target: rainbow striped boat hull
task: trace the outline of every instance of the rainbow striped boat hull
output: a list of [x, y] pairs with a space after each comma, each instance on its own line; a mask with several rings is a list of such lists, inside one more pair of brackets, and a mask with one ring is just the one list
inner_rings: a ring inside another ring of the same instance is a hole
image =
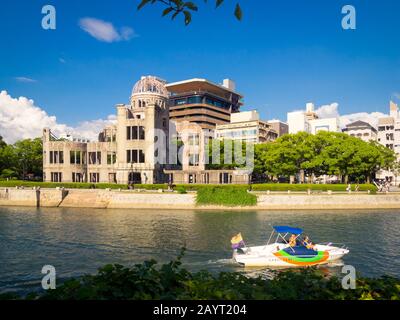
[[329, 263], [340, 259], [345, 255], [349, 253], [349, 249], [336, 247], [329, 245], [315, 245], [314, 250], [303, 247], [291, 247], [287, 244], [277, 243], [273, 243], [265, 246], [249, 247], [234, 250], [233, 257], [234, 261], [239, 264], [246, 267], [296, 267], [311, 266]]

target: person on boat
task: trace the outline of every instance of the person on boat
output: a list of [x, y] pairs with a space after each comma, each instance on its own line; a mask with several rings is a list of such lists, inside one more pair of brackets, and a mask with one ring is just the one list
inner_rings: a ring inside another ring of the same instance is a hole
[[291, 247], [295, 247], [296, 245], [296, 235], [292, 234], [289, 240], [289, 246]]
[[315, 246], [311, 241], [307, 235], [303, 241], [303, 245], [308, 249], [310, 249], [315, 250]]

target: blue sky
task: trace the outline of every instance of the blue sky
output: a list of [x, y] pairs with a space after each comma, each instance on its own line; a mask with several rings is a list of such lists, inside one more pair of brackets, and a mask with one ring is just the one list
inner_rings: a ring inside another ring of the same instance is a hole
[[[201, 5], [190, 26], [185, 27], [181, 17], [174, 21], [161, 17], [162, 6], [149, 6], [140, 11], [135, 10], [139, 0], [102, 1], [54, 0], [41, 1], [3, 0], [0, 15], [1, 42], [0, 59], [0, 90], [5, 90], [14, 98], [21, 96], [27, 97], [50, 115], [57, 115], [57, 121], [73, 126], [84, 120], [105, 118], [115, 112], [115, 104], [128, 102], [132, 86], [141, 75], [157, 75], [169, 81], [175, 81], [196, 77], [206, 78], [219, 83], [224, 77], [236, 80], [238, 91], [245, 96], [245, 109], [257, 108], [264, 119], [279, 118], [286, 121], [286, 112], [302, 108], [310, 100], [318, 106], [337, 102], [341, 114], [378, 111], [387, 112], [390, 98], [398, 101], [400, 89], [400, 57], [399, 22], [400, 2], [395, 0], [365, 0], [361, 1], [309, 0], [271, 1], [241, 0], [245, 18], [239, 23], [233, 16], [234, 1], [229, 0], [215, 11], [213, 4]], [[136, 34], [129, 41], [105, 42], [97, 40], [79, 27], [79, 20], [86, 17], [99, 19], [112, 23], [115, 28], [130, 27]], [[57, 29], [52, 32], [41, 29], [41, 7], [46, 4], [53, 4], [57, 10]], [[346, 31], [341, 28], [341, 7], [349, 3], [355, 6], [357, 13], [357, 30]], [[31, 78], [36, 82], [18, 81], [15, 77]]]

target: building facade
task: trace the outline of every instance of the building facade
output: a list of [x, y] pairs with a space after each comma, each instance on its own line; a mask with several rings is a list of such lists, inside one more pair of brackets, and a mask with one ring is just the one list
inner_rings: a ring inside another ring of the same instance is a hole
[[307, 103], [305, 111], [299, 111], [289, 112], [287, 115], [287, 121], [289, 128], [289, 133], [294, 134], [301, 132], [305, 132], [309, 133], [314, 134], [318, 133], [319, 131], [340, 132], [339, 120], [337, 117], [331, 118], [319, 118], [314, 109], [315, 109], [314, 104], [310, 103]]
[[278, 134], [275, 130], [271, 128], [271, 125], [267, 122], [260, 120], [259, 113], [256, 110], [250, 111], [234, 113], [231, 116], [231, 120], [229, 124], [217, 125], [215, 132], [215, 137], [220, 140], [228, 139], [229, 140], [241, 140], [245, 142], [258, 143], [262, 143], [274, 141], [278, 138]]
[[100, 133], [98, 142], [79, 142], [60, 139], [54, 136], [49, 128], [43, 129], [43, 161], [44, 181], [53, 182], [81, 182], [104, 183], [139, 183], [150, 184], [165, 181], [163, 161], [158, 161], [159, 157], [166, 157], [168, 152], [166, 143], [164, 143], [165, 149], [156, 150], [158, 144], [154, 143], [156, 139], [167, 139], [169, 127], [168, 93], [165, 87], [165, 81], [156, 77], [148, 76], [138, 81], [133, 89], [129, 105], [121, 104], [116, 106], [117, 112], [117, 120], [115, 125], [106, 128]]
[[373, 141], [377, 141], [377, 135], [378, 131], [372, 126], [368, 123], [363, 121], [355, 121], [355, 122], [348, 124], [342, 131], [347, 134], [351, 136], [356, 137], [366, 142]]
[[289, 133], [289, 128], [288, 124], [279, 120], [269, 120], [267, 123], [269, 124], [270, 128], [276, 132], [277, 132], [279, 138], [280, 137]]
[[238, 112], [242, 103], [241, 101], [243, 97], [235, 91], [235, 85], [233, 81], [228, 79], [224, 80], [223, 85], [215, 84], [205, 79], [196, 79], [198, 78], [166, 84], [166, 88], [170, 93], [169, 105], [170, 115], [170, 119], [175, 122], [183, 122], [185, 121], [198, 124], [202, 129], [214, 130], [216, 125], [229, 123], [231, 113]]
[[[390, 115], [387, 117], [383, 117], [378, 119], [378, 128], [377, 139], [379, 143], [395, 152], [397, 156], [397, 160], [400, 161], [400, 114], [398, 109], [398, 105], [391, 101], [390, 104]], [[395, 185], [399, 185], [400, 181], [400, 176], [395, 172], [390, 171], [386, 170], [382, 170], [377, 174], [377, 178], [386, 180], [390, 182]]]
[[[168, 178], [168, 182], [172, 184], [248, 184], [251, 178], [252, 171], [242, 169], [228, 170], [224, 169], [218, 170], [212, 170], [206, 169], [210, 159], [208, 157], [209, 145], [213, 143], [213, 137], [208, 129], [203, 129], [199, 124], [186, 121], [173, 123], [172, 128], [177, 134], [177, 144], [181, 146], [177, 154], [178, 160], [177, 165], [171, 166], [164, 171]], [[215, 150], [220, 150], [218, 145]], [[173, 148], [170, 148], [172, 153]]]
[[[48, 127], [43, 130], [43, 162], [44, 182], [80, 182], [132, 184], [177, 183], [248, 183], [251, 173], [241, 170], [207, 170], [206, 165], [208, 141], [213, 138], [214, 132], [209, 125], [215, 128], [217, 116], [230, 118], [231, 112], [239, 110], [241, 96], [234, 93], [232, 81], [224, 83], [231, 88], [215, 85], [205, 80], [184, 81], [184, 87], [198, 84], [200, 89], [191, 95], [181, 94], [179, 99], [185, 99], [190, 111], [196, 110], [190, 102], [192, 98], [201, 98], [201, 104], [193, 103], [205, 113], [199, 117], [189, 112], [188, 119], [180, 119], [177, 114], [170, 120], [169, 108], [172, 102], [174, 107], [177, 99], [176, 93], [168, 93], [166, 81], [154, 76], [141, 77], [133, 88], [129, 104], [116, 104], [117, 115], [115, 124], [107, 127], [99, 134], [98, 141], [77, 140], [68, 135], [58, 139]], [[180, 88], [180, 84], [173, 84], [171, 88]]]

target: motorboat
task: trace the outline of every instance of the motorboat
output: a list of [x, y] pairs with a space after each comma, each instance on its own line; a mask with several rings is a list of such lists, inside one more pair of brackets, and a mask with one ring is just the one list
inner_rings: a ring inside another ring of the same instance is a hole
[[274, 226], [268, 241], [265, 245], [248, 247], [245, 243], [240, 233], [231, 239], [233, 251], [233, 260], [240, 265], [247, 267], [288, 267], [311, 266], [329, 263], [340, 259], [345, 255], [349, 253], [349, 249], [343, 245], [328, 243], [314, 244], [309, 240], [308, 236], [304, 235], [302, 228], [295, 228], [287, 226]]

